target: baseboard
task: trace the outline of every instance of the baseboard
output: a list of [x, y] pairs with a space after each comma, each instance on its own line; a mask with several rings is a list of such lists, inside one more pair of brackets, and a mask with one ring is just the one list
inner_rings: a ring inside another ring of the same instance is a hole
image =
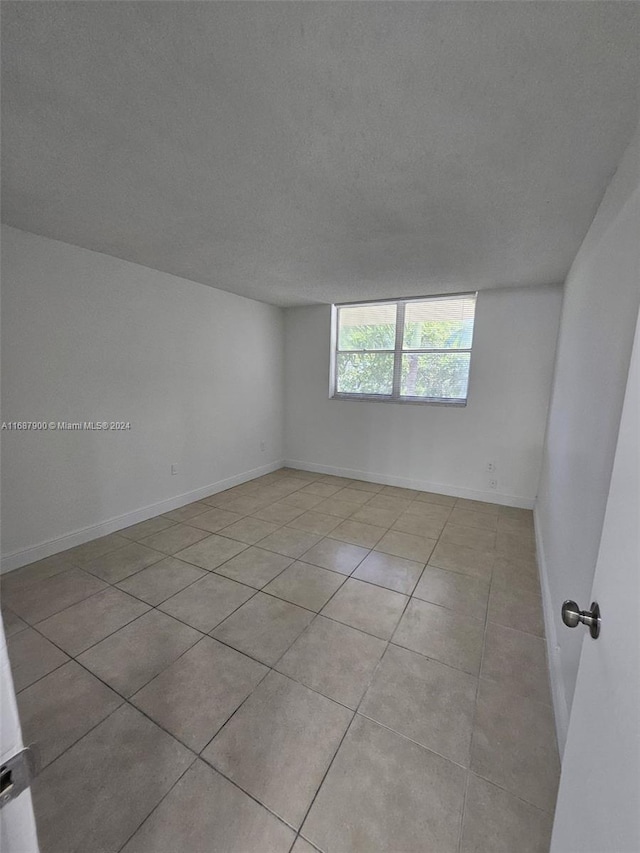
[[208, 485], [158, 502], [47, 541], [33, 546], [6, 554], [1, 556], [0, 573], [4, 574], [35, 561], [48, 557], [94, 539], [123, 529], [132, 525], [243, 483], [283, 467], [284, 462], [279, 460]]
[[562, 758], [568, 730], [569, 716], [562, 674], [559, 646], [557, 640], [556, 623], [554, 617], [554, 602], [552, 598], [543, 541], [536, 510], [534, 507], [534, 520], [537, 556], [541, 588], [550, 682], [556, 728], [556, 732], [559, 754]]
[[317, 473], [323, 473], [387, 485], [396, 486], [443, 494], [451, 496], [528, 509], [533, 509], [535, 498], [530, 498], [505, 494], [494, 490], [474, 490], [420, 479], [397, 477], [379, 473], [347, 468], [339, 468], [298, 460], [287, 459], [284, 464], [288, 467], [296, 468]]

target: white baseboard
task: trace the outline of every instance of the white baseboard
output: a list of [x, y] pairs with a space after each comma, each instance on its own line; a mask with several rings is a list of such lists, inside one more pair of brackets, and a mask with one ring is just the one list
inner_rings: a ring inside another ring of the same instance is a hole
[[542, 536], [536, 510], [534, 507], [534, 519], [537, 557], [541, 587], [549, 672], [559, 754], [562, 758], [568, 730], [569, 716], [562, 674], [559, 645], [557, 641], [556, 624], [554, 617], [554, 607], [558, 603], [553, 601], [550, 588], [547, 565]]
[[535, 498], [530, 498], [505, 494], [494, 490], [478, 490], [448, 485], [431, 481], [409, 478], [397, 477], [379, 473], [347, 468], [340, 468], [297, 460], [287, 459], [284, 464], [288, 467], [319, 473], [331, 474], [348, 478], [432, 492], [451, 496], [528, 509], [533, 509]]
[[132, 525], [243, 483], [283, 467], [284, 462], [280, 460], [216, 482], [189, 492], [178, 495], [84, 528], [21, 550], [2, 555], [0, 569], [1, 574], [14, 570], [37, 560], [43, 559], [94, 539], [123, 529]]

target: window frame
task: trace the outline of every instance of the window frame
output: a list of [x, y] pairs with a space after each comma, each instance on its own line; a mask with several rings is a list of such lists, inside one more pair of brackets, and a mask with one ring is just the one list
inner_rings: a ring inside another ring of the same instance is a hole
[[[477, 305], [478, 290], [469, 292], [436, 294], [428, 296], [370, 300], [355, 302], [336, 303], [332, 305], [331, 320], [331, 343], [329, 385], [329, 399], [374, 402], [387, 402], [404, 404], [433, 405], [456, 407], [467, 407], [471, 388], [471, 357], [475, 332], [475, 313]], [[474, 325], [469, 348], [417, 348], [403, 349], [404, 325], [406, 306], [411, 303], [426, 302], [436, 300], [474, 297]], [[404, 396], [400, 394], [402, 355], [413, 353], [469, 353], [469, 370], [466, 398], [458, 398]], [[338, 350], [338, 322], [339, 308], [396, 304], [395, 349], [355, 350]], [[391, 354], [394, 358], [392, 390], [391, 395], [347, 393], [337, 391], [337, 360], [339, 353], [362, 353]]]

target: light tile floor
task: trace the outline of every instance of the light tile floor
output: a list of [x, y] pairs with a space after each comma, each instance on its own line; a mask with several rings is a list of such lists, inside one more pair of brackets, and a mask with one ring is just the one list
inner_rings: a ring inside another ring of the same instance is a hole
[[25, 740], [38, 743], [42, 768], [32, 787], [42, 853], [311, 853], [545, 853], [548, 849], [559, 771], [548, 682], [531, 513], [524, 510], [288, 469], [281, 470], [10, 573], [2, 580], [2, 606]]

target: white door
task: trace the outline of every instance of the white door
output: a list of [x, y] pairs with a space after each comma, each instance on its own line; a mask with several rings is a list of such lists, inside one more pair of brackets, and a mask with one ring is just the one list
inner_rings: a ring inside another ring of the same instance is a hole
[[[28, 788], [0, 809], [0, 852], [5, 853], [39, 853], [30, 789]], [[0, 765], [4, 765], [7, 760], [21, 750], [23, 745], [18, 713], [7, 651], [3, 624], [0, 616]]]
[[[602, 619], [600, 636], [595, 641], [581, 624], [574, 629], [585, 633], [563, 762], [551, 847], [553, 853], [640, 853], [640, 441], [640, 321], [639, 317], [629, 375], [600, 547], [591, 598], [599, 603]], [[582, 609], [589, 609], [591, 602], [577, 602]]]

